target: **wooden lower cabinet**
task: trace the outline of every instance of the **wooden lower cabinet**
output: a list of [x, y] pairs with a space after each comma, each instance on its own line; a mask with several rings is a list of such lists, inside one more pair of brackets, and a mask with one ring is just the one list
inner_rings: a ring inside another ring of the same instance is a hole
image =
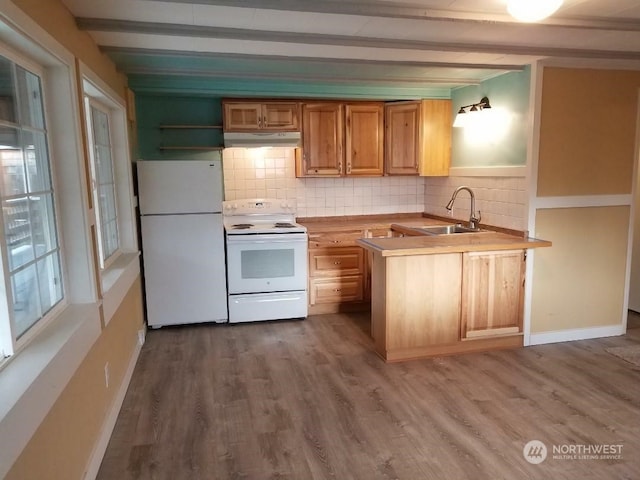
[[[364, 296], [365, 300], [371, 300], [371, 267], [373, 263], [373, 255], [370, 251], [365, 251], [364, 282]], [[367, 228], [363, 233], [363, 238], [390, 238], [397, 234], [388, 227]]]
[[427, 357], [523, 346], [522, 327], [523, 304], [524, 250], [512, 251], [465, 253], [450, 253], [398, 256], [384, 256], [374, 250], [371, 269], [371, 330], [376, 352], [387, 361], [398, 361]]
[[462, 310], [460, 331], [462, 340], [485, 338], [489, 336], [521, 334], [522, 330], [525, 266], [525, 255], [523, 249], [514, 251], [480, 252], [470, 252], [463, 254]]
[[457, 342], [460, 311], [461, 279], [461, 255], [457, 253], [450, 254], [386, 257], [374, 256], [372, 278], [372, 335], [378, 351], [384, 351], [387, 356], [392, 358], [400, 352], [418, 355], [419, 350], [426, 347]]
[[319, 234], [310, 234], [309, 247], [309, 314], [330, 313], [345, 311], [364, 310], [368, 309], [368, 304], [365, 300], [365, 251], [354, 242], [363, 235], [361, 230], [343, 232], [327, 232]]

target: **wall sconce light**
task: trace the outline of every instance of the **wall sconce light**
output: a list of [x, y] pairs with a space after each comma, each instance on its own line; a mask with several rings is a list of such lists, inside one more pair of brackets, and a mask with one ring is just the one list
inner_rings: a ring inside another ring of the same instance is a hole
[[536, 22], [545, 19], [557, 11], [563, 3], [563, 0], [537, 0], [533, 1], [529, 0], [507, 0], [507, 10], [511, 16], [520, 21], [525, 22]]
[[486, 109], [491, 109], [491, 106], [488, 97], [485, 96], [477, 103], [467, 105], [460, 107], [453, 124], [454, 128], [464, 127], [469, 124], [470, 119], [471, 120], [483, 110]]

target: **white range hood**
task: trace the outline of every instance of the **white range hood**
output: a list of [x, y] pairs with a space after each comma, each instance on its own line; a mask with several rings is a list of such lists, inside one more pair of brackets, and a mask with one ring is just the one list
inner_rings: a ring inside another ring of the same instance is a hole
[[224, 147], [244, 147], [248, 148], [263, 147], [301, 147], [301, 132], [224, 132]]

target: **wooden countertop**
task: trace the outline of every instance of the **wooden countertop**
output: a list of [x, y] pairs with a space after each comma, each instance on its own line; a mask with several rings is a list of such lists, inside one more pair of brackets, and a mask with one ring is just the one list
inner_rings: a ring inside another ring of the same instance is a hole
[[442, 224], [443, 222], [425, 217], [420, 213], [413, 214], [375, 215], [332, 217], [297, 218], [296, 221], [307, 228], [308, 233], [339, 232], [343, 231], [360, 230], [382, 228], [388, 228], [393, 224], [399, 224], [411, 226], [415, 226], [431, 224]]
[[456, 219], [448, 222], [438, 218], [432, 218], [417, 214], [408, 214], [332, 217], [298, 218], [297, 222], [303, 224], [307, 229], [309, 234], [316, 234], [326, 232], [344, 232], [379, 228], [384, 230], [389, 228], [404, 234], [404, 237], [382, 238], [362, 238], [357, 240], [357, 244], [370, 251], [379, 253], [383, 256], [399, 256], [480, 251], [523, 249], [552, 246], [551, 242], [504, 232], [493, 231], [490, 228], [476, 233], [468, 233], [444, 235], [425, 235], [414, 228], [430, 225], [443, 225], [456, 223]]
[[482, 231], [475, 233], [468, 233], [445, 235], [422, 235], [388, 238], [365, 238], [357, 240], [357, 244], [370, 251], [380, 254], [384, 257], [450, 253], [458, 253], [476, 251], [489, 251], [523, 249], [551, 246], [551, 242], [537, 239], [520, 237], [492, 231]]

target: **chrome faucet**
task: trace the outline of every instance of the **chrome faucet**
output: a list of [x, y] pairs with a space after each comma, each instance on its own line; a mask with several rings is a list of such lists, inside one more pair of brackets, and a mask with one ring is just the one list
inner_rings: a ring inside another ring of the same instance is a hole
[[481, 218], [481, 214], [479, 210], [476, 217], [475, 204], [475, 197], [474, 193], [470, 187], [464, 186], [459, 186], [454, 192], [450, 200], [446, 206], [447, 210], [451, 211], [456, 198], [458, 194], [461, 190], [465, 190], [469, 192], [471, 201], [470, 208], [469, 228], [474, 229], [478, 229]]

